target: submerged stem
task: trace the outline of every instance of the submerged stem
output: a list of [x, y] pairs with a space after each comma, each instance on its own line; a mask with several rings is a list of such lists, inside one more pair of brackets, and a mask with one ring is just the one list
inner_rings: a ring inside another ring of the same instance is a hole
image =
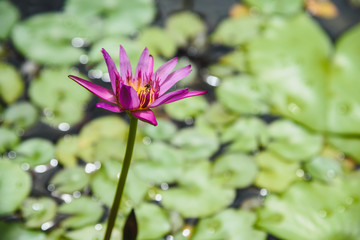
[[112, 207], [111, 208], [108, 220], [106, 231], [104, 238], [104, 240], [110, 240], [111, 235], [115, 222], [118, 211], [120, 205], [123, 192], [127, 176], [131, 161], [134, 145], [137, 128], [137, 125], [138, 119], [129, 114], [130, 120], [130, 126], [127, 143], [125, 155], [123, 162], [122, 168], [117, 188]]

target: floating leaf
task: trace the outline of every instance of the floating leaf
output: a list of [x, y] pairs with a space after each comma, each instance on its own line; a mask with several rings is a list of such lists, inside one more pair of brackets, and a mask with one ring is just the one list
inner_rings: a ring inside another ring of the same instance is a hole
[[[0, 199], [0, 215], [4, 215], [12, 213], [20, 207], [22, 203], [29, 194], [30, 192], [32, 183], [30, 175], [26, 172], [25, 172], [16, 164], [6, 160], [0, 160], [0, 194], [1, 198]], [[15, 238], [7, 238], [10, 239], [17, 239]], [[2, 231], [2, 238], [4, 235]]]
[[216, 95], [220, 103], [230, 110], [236, 113], [243, 114], [261, 114], [269, 112], [269, 107], [266, 101], [266, 93], [264, 89], [257, 80], [245, 75], [237, 75], [223, 80], [219, 87], [216, 90]]
[[301, 0], [295, 0], [291, 1], [283, 0], [246, 0], [245, 2], [253, 9], [259, 10], [261, 12], [265, 14], [281, 14], [285, 15], [292, 16], [301, 11], [303, 6], [303, 1]]
[[165, 234], [169, 232], [171, 228], [169, 216], [165, 210], [154, 204], [147, 203], [143, 203], [138, 207], [135, 210], [138, 221], [138, 225], [139, 229], [138, 239], [158, 239], [163, 238]]
[[210, 171], [210, 165], [209, 161], [201, 161], [197, 163], [192, 163], [186, 170], [179, 182], [179, 187], [169, 189], [165, 191], [161, 191], [163, 205], [166, 209], [178, 211], [183, 217], [189, 218], [204, 217], [215, 213], [229, 205], [235, 196], [235, 191], [232, 189], [228, 189], [209, 179]]
[[199, 130], [195, 128], [188, 128], [181, 131], [172, 139], [172, 144], [179, 148], [182, 155], [184, 159], [188, 161], [190, 160], [194, 160], [196, 161], [209, 158], [213, 154], [217, 151], [219, 143], [216, 137], [215, 133], [206, 133]]
[[243, 44], [255, 38], [259, 34], [261, 23], [262, 25], [262, 19], [258, 17], [246, 16], [246, 17], [235, 19], [226, 19], [222, 21], [211, 36], [211, 41], [214, 43], [221, 44], [229, 46], [233, 46], [235, 47], [241, 44]]
[[89, 184], [90, 178], [89, 176], [82, 167], [74, 167], [72, 168], [67, 168], [60, 171], [56, 173], [56, 175], [52, 178], [51, 183], [55, 185], [56, 192], [57, 191], [61, 193], [69, 193], [71, 194], [76, 191], [80, 191], [86, 186]]
[[266, 146], [269, 140], [269, 137], [267, 131], [267, 127], [265, 123], [261, 120], [257, 118], [240, 118], [227, 128], [223, 132], [221, 139], [222, 143], [231, 142], [228, 150], [238, 152], [249, 152], [257, 150], [260, 146]]
[[22, 93], [24, 89], [24, 84], [19, 73], [17, 71], [13, 66], [5, 63], [0, 63], [0, 73], [1, 71], [0, 80], [0, 97], [5, 103], [9, 104], [13, 102], [19, 98]]
[[10, 106], [10, 107], [5, 110], [3, 118], [4, 123], [2, 124], [6, 125], [10, 125], [14, 127], [12, 128], [19, 129], [25, 129], [30, 127], [36, 123], [38, 117], [38, 113], [36, 109], [33, 105], [28, 102], [20, 102]]
[[80, 18], [76, 18], [60, 13], [48, 13], [44, 14], [36, 15], [14, 26], [12, 38], [17, 49], [29, 59], [33, 60], [38, 63], [48, 65], [71, 65], [79, 62], [79, 58], [84, 52], [82, 49], [72, 46], [71, 43], [74, 38], [79, 38], [80, 41], [90, 42], [96, 39], [98, 30], [97, 29], [98, 25], [94, 24], [89, 25], [89, 24]]
[[[97, 224], [94, 226], [89, 226], [75, 230], [69, 231], [64, 234], [65, 238], [71, 240], [85, 240], [83, 239], [90, 240], [103, 240], [105, 233], [106, 225]], [[122, 236], [119, 230], [115, 227], [112, 232], [110, 240], [122, 240]]]
[[7, 38], [13, 26], [19, 18], [19, 13], [16, 7], [14, 7], [12, 3], [7, 1], [0, 1], [0, 39], [3, 40]]
[[269, 152], [262, 152], [254, 157], [259, 167], [259, 172], [255, 180], [255, 184], [260, 187], [265, 188], [271, 191], [278, 192], [282, 192], [286, 190], [297, 178], [296, 172], [300, 167], [299, 163], [294, 162], [290, 162], [283, 159]]
[[19, 137], [12, 131], [6, 128], [2, 127], [0, 127], [0, 153], [3, 153], [8, 150], [13, 149], [17, 145], [19, 141]]
[[306, 163], [306, 167], [307, 171], [310, 175], [312, 178], [317, 179], [323, 181], [327, 183], [331, 183], [335, 179], [343, 174], [343, 173], [340, 162], [339, 163], [336, 159], [320, 156], [316, 156], [318, 157], [315, 157], [310, 161]]
[[57, 143], [55, 149], [55, 155], [57, 159], [60, 163], [66, 167], [75, 167], [77, 163], [78, 143], [78, 136], [72, 136], [68, 135], [60, 139]]
[[46, 164], [51, 161], [50, 160], [54, 158], [55, 154], [55, 150], [53, 144], [48, 140], [40, 138], [32, 138], [25, 141], [24, 141], [14, 149], [17, 155], [15, 159], [16, 162], [29, 164], [30, 167], [34, 167], [38, 165], [45, 164]]
[[26, 199], [22, 207], [22, 212], [25, 219], [25, 225], [29, 228], [40, 228], [42, 224], [43, 224], [54, 219], [56, 215], [57, 205], [55, 201], [50, 198], [43, 197], [38, 199], [32, 198], [30, 198]]
[[179, 46], [184, 46], [190, 41], [194, 41], [196, 44], [196, 39], [205, 37], [206, 30], [206, 26], [199, 16], [196, 15], [192, 12], [188, 12], [184, 12], [176, 13], [172, 15], [167, 19], [166, 24], [166, 29], [169, 33], [172, 38], [176, 41]]
[[144, 45], [145, 45], [149, 48], [149, 52], [154, 55], [156, 56], [161, 55], [159, 56], [163, 56], [166, 58], [170, 58], [174, 56], [177, 50], [175, 41], [174, 40], [171, 35], [161, 28], [157, 27], [150, 27], [152, 28], [147, 28], [142, 31], [137, 40]]
[[142, 130], [146, 136], [147, 134], [151, 139], [158, 140], [170, 140], [175, 134], [177, 130], [177, 128], [175, 124], [171, 121], [166, 119], [160, 118], [158, 120], [157, 118], [158, 126], [154, 127], [148, 124], [145, 125]]
[[226, 154], [222, 155], [215, 160], [212, 173], [214, 178], [221, 184], [228, 187], [239, 188], [243, 188], [248, 186], [252, 184], [257, 174], [258, 170], [255, 161], [252, 157], [242, 154], [233, 154], [229, 153], [231, 154]]
[[93, 224], [97, 222], [103, 214], [103, 210], [100, 204], [96, 202], [89, 197], [84, 196], [78, 199], [74, 199], [69, 203], [65, 203], [60, 206], [58, 212], [65, 214], [69, 214], [72, 215], [60, 223], [62, 227], [71, 228], [78, 228]]
[[21, 225], [16, 223], [10, 223], [0, 222], [0, 230], [1, 236], [3, 239], [24, 240], [47, 240], [46, 235], [44, 232], [29, 230], [25, 228]]
[[261, 240], [265, 240], [266, 236], [265, 232], [254, 229], [253, 225], [255, 224], [256, 218], [256, 214], [243, 210], [227, 209], [212, 217], [204, 218], [200, 220], [195, 229], [195, 232], [192, 239], [197, 240], [217, 240], [221, 239], [232, 240], [244, 239]]
[[339, 149], [353, 158], [358, 162], [360, 162], [360, 139], [356, 137], [342, 138], [344, 137], [330, 137], [327, 139], [329, 142], [329, 143]]
[[313, 156], [320, 152], [322, 148], [323, 144], [323, 137], [319, 134], [313, 133], [302, 127], [288, 120], [280, 120], [274, 122], [269, 126], [268, 130], [269, 136], [271, 140], [268, 145], [269, 150], [276, 153], [285, 158], [292, 161], [300, 161], [309, 160]]
[[205, 112], [208, 107], [208, 104], [204, 96], [197, 96], [196, 98], [186, 99], [169, 104], [164, 106], [166, 112], [173, 118], [181, 121], [185, 120], [189, 118], [195, 117], [203, 112]]

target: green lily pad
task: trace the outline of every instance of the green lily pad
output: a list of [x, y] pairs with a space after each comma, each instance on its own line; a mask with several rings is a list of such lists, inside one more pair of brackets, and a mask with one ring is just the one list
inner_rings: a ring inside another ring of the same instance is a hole
[[258, 170], [255, 160], [251, 157], [243, 154], [233, 154], [230, 153], [219, 156], [215, 161], [213, 167], [212, 173], [214, 178], [221, 184], [228, 187], [239, 188], [243, 188], [251, 185], [256, 177]]
[[[232, 19], [228, 18], [222, 21], [211, 36], [211, 41], [214, 43], [220, 44], [228, 46], [232, 46], [236, 47], [237, 46], [245, 43], [253, 39], [258, 36], [262, 22], [262, 19], [259, 17], [251, 16], [247, 16], [242, 18]], [[236, 29], [236, 31], [233, 30]]]
[[327, 140], [329, 143], [337, 148], [350, 156], [355, 160], [358, 162], [360, 162], [360, 139], [356, 137], [351, 137], [347, 138], [343, 137], [329, 137]]
[[53, 126], [64, 122], [71, 125], [80, 121], [84, 115], [84, 108], [87, 102], [90, 100], [91, 94], [87, 91], [79, 86], [71, 80], [66, 77], [70, 74], [80, 75], [67, 68], [60, 68], [58, 69], [44, 69], [36, 79], [30, 84], [29, 93], [32, 102], [44, 110], [45, 115], [42, 120]]
[[183, 156], [186, 161], [197, 161], [208, 158], [214, 154], [217, 150], [219, 146], [218, 140], [214, 132], [211, 133], [207, 132], [203, 132], [195, 128], [188, 128], [179, 132], [171, 141], [173, 145], [179, 148], [180, 152]]
[[280, 120], [274, 122], [269, 126], [268, 131], [270, 137], [272, 141], [269, 142], [268, 147], [269, 150], [289, 160], [294, 161], [300, 161], [309, 160], [313, 156], [320, 152], [323, 146], [323, 139], [322, 135], [312, 132], [288, 120]]
[[63, 166], [71, 168], [71, 167], [75, 167], [77, 164], [78, 143], [78, 136], [73, 135], [69, 135], [59, 139], [60, 140], [56, 143], [55, 150], [55, 154], [56, 158]]
[[190, 41], [191, 41], [198, 45], [196, 40], [200, 38], [205, 38], [205, 34], [207, 29], [205, 23], [201, 19], [201, 18], [192, 12], [184, 12], [176, 13], [172, 15], [167, 19], [166, 24], [166, 29], [171, 37], [175, 40], [178, 46], [184, 46]]
[[312, 18], [304, 14], [300, 14], [290, 19], [282, 18], [270, 18], [265, 27], [262, 35], [247, 44], [248, 67], [248, 71], [253, 73], [261, 85], [268, 90], [269, 102], [272, 104], [273, 112], [292, 119], [305, 125], [312, 129], [323, 131], [326, 129], [326, 117], [325, 96], [324, 90], [328, 85], [326, 78], [331, 47], [329, 39]]
[[182, 172], [183, 159], [177, 150], [170, 146], [164, 143], [160, 142], [156, 142], [149, 145], [149, 155], [150, 159], [143, 161], [134, 163], [133, 169], [137, 176], [146, 181], [153, 184], [170, 183], [175, 181], [181, 176]]
[[360, 24], [358, 24], [343, 35], [336, 44], [336, 52], [333, 60], [330, 74], [329, 99], [327, 107], [328, 108], [327, 123], [328, 131], [337, 133], [350, 134], [360, 134], [360, 128], [359, 124], [360, 118], [358, 114], [358, 110], [360, 107], [360, 97], [358, 94], [359, 87], [358, 86], [358, 78], [360, 71], [358, 67], [360, 63], [360, 47], [356, 44], [352, 43], [360, 41]]
[[10, 33], [13, 26], [19, 18], [19, 12], [16, 7], [14, 7], [12, 3], [7, 1], [1, 1], [0, 4], [0, 39], [3, 40], [7, 38]]
[[[64, 235], [66, 239], [73, 240], [85, 240], [83, 239], [92, 240], [103, 240], [105, 233], [106, 226], [99, 224], [98, 224], [94, 226], [89, 226], [79, 229], [66, 232]], [[120, 231], [116, 228], [114, 228], [112, 232], [110, 240], [122, 240], [122, 236]]]
[[261, 13], [268, 14], [281, 14], [285, 15], [292, 16], [298, 13], [302, 10], [304, 4], [302, 0], [295, 0], [291, 1], [283, 0], [246, 0], [245, 2], [253, 9], [259, 10]]
[[177, 49], [176, 44], [174, 40], [171, 35], [166, 32], [166, 31], [159, 27], [151, 27], [143, 30], [139, 36], [137, 40], [141, 43], [149, 48], [149, 52], [154, 55], [157, 56], [163, 56], [166, 58], [170, 58], [174, 56], [176, 52]]
[[4, 63], [0, 63], [0, 69], [1, 73], [0, 78], [0, 97], [5, 103], [9, 104], [15, 101], [20, 97], [23, 92], [24, 88], [24, 84], [20, 75], [15, 68], [11, 65]]
[[180, 101], [174, 102], [170, 104], [165, 105], [164, 110], [165, 108], [166, 113], [170, 115], [173, 118], [177, 120], [181, 121], [185, 120], [189, 118], [195, 117], [206, 111], [208, 107], [208, 104], [204, 96], [197, 96], [193, 98], [184, 99]]
[[[26, 172], [25, 172], [16, 164], [6, 160], [0, 160], [0, 195], [2, 196], [0, 199], [0, 215], [4, 215], [12, 213], [19, 208], [25, 199], [29, 194], [31, 189], [32, 181], [30, 175]], [[9, 238], [12, 239], [17, 239], [15, 238]]]
[[19, 137], [14, 132], [9, 129], [2, 127], [0, 127], [0, 153], [4, 153], [6, 151], [14, 148], [19, 142]]
[[69, 193], [71, 194], [76, 191], [81, 191], [84, 187], [88, 185], [90, 180], [90, 177], [85, 171], [82, 167], [75, 167], [71, 168], [66, 168], [56, 173], [56, 174], [51, 180], [51, 184], [55, 185], [56, 192], [57, 191], [61, 193]]
[[232, 189], [225, 188], [209, 178], [210, 172], [210, 161], [201, 161], [196, 163], [192, 163], [188, 166], [179, 182], [179, 187], [168, 189], [170, 190], [161, 191], [162, 201], [163, 204], [166, 209], [178, 211], [184, 218], [193, 218], [209, 216], [221, 210], [230, 204], [233, 200], [235, 196], [235, 191]]
[[177, 130], [177, 128], [175, 124], [171, 121], [166, 119], [161, 118], [157, 119], [158, 125], [159, 126], [154, 127], [148, 124], [147, 124], [141, 129], [144, 133], [146, 135], [152, 139], [157, 140], [169, 140], [176, 134]]
[[139, 234], [138, 235], [138, 239], [160, 239], [171, 230], [170, 219], [167, 212], [162, 208], [157, 205], [148, 203], [144, 203], [135, 209], [136, 216], [138, 223]]
[[32, 126], [36, 123], [38, 117], [38, 113], [36, 108], [31, 104], [28, 102], [20, 102], [10, 106], [10, 107], [5, 110], [3, 118], [3, 124], [6, 125], [10, 125], [14, 127], [12, 128], [19, 129], [24, 129], [28, 128]]
[[267, 131], [267, 127], [265, 123], [261, 119], [255, 118], [240, 118], [228, 127], [224, 129], [224, 130], [221, 136], [222, 143], [231, 142], [228, 150], [236, 152], [249, 152], [257, 150], [261, 146], [266, 146], [269, 140], [269, 137]]
[[103, 210], [100, 204], [89, 197], [84, 196], [78, 199], [74, 199], [69, 203], [65, 203], [60, 206], [58, 212], [60, 213], [72, 215], [61, 222], [61, 226], [67, 228], [80, 228], [89, 225], [93, 224], [99, 221], [100, 218], [103, 214]]
[[359, 202], [354, 199], [359, 199], [359, 195], [358, 191], [353, 192], [351, 188], [359, 183], [359, 175], [351, 178], [347, 178], [341, 181], [337, 181], [330, 185], [320, 183], [315, 181], [309, 182], [299, 182], [293, 186], [281, 196], [271, 195], [266, 199], [264, 208], [259, 210], [259, 215], [258, 226], [275, 236], [282, 239], [292, 239], [294, 240], [307, 239], [311, 240], [326, 239], [338, 240], [343, 239], [357, 239], [360, 233], [358, 226], [360, 222], [359, 212], [360, 208]]
[[246, 56], [244, 51], [236, 50], [225, 55], [220, 58], [219, 63], [220, 64], [223, 66], [225, 66], [230, 67], [232, 71], [239, 72], [243, 72], [247, 71], [246, 66]]
[[256, 216], [254, 213], [242, 210], [227, 209], [215, 215], [216, 216], [201, 219], [197, 225], [192, 239], [197, 240], [217, 240], [221, 239], [232, 240], [244, 239], [261, 240], [266, 240], [266, 233], [258, 230], [254, 229], [254, 225], [256, 220]]
[[25, 226], [29, 228], [40, 228], [42, 224], [43, 224], [54, 219], [56, 215], [57, 205], [55, 201], [50, 198], [43, 197], [38, 199], [32, 198], [27, 198], [22, 207], [22, 212], [25, 219]]
[[256, 163], [257, 163], [259, 168], [259, 172], [255, 180], [255, 184], [260, 187], [267, 189], [274, 192], [282, 192], [286, 190], [291, 184], [297, 180], [296, 171], [300, 169], [300, 164], [296, 162], [290, 162], [285, 160], [280, 157], [273, 154], [269, 152], [261, 152], [255, 156]]
[[42, 232], [38, 231], [29, 230], [20, 224], [16, 223], [12, 223], [0, 222], [0, 230], [1, 236], [3, 239], [7, 239], [28, 240], [46, 240], [46, 234]]
[[87, 22], [82, 19], [73, 17], [60, 13], [47, 13], [34, 16], [24, 21], [19, 23], [14, 27], [12, 37], [16, 48], [29, 59], [41, 64], [50, 65], [71, 65], [79, 62], [79, 57], [85, 52], [80, 48], [72, 46], [72, 42], [76, 37], [82, 41], [91, 42], [97, 38], [98, 25], [94, 24], [89, 25]]
[[55, 150], [53, 144], [48, 140], [40, 138], [32, 138], [25, 141], [24, 141], [14, 149], [17, 155], [15, 159], [16, 162], [21, 163], [25, 163], [29, 164], [30, 167], [34, 167], [38, 165], [45, 164], [49, 163], [51, 159], [53, 159], [55, 155]]
[[317, 179], [323, 181], [327, 183], [331, 183], [335, 179], [343, 174], [342, 167], [340, 163], [340, 162], [335, 159], [321, 156], [316, 156], [318, 157], [315, 157], [310, 161], [306, 163], [306, 167], [307, 171], [310, 175], [312, 178]]
[[228, 109], [236, 113], [243, 114], [261, 114], [269, 112], [269, 107], [267, 103], [266, 94], [265, 90], [256, 79], [246, 75], [236, 75], [225, 79], [224, 79], [216, 90], [216, 95], [220, 103], [224, 105]]

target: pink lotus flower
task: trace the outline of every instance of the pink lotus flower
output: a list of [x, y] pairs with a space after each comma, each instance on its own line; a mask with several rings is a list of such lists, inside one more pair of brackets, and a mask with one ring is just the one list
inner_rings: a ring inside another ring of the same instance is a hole
[[191, 65], [172, 72], [177, 63], [177, 58], [173, 58], [164, 64], [153, 74], [153, 58], [146, 47], [141, 55], [134, 75], [133, 74], [129, 59], [123, 47], [120, 45], [120, 75], [113, 61], [106, 51], [102, 48], [102, 53], [108, 68], [112, 89], [110, 90], [73, 75], [69, 75], [70, 78], [91, 92], [107, 102], [101, 102], [96, 104], [96, 106], [114, 112], [126, 112], [130, 113], [135, 117], [141, 120], [156, 126], [157, 122], [154, 114], [151, 109], [160, 105], [169, 103], [190, 97], [205, 94], [207, 91], [190, 91], [186, 88], [167, 93], [166, 92], [176, 83], [187, 76], [191, 71]]

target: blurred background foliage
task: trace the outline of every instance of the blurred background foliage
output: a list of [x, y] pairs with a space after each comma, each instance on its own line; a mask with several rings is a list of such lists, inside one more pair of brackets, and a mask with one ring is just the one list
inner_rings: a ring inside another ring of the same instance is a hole
[[140, 124], [132, 165], [112, 239], [121, 239], [123, 226], [131, 208], [135, 209], [139, 230], [138, 239], [145, 240], [211, 240], [256, 240], [273, 239], [360, 240], [360, 94], [360, 2], [356, 0], [347, 1], [307, 0], [182, 1], [146, 0], [120, 1], [116, 0], [94, 1], [76, 0], [54, 1], [0, 1], [0, 235], [2, 239], [99, 240], [103, 237], [108, 212], [112, 202], [125, 148], [128, 125], [125, 115], [114, 115], [94, 107], [98, 100], [66, 77], [70, 74], [80, 75], [103, 86], [109, 86], [109, 76], [99, 50], [104, 47], [118, 64], [119, 44], [124, 46], [134, 67], [143, 48], [147, 46], [154, 57], [156, 68], [172, 57], [179, 56], [179, 68], [192, 63], [193, 72], [176, 86], [208, 91], [207, 95], [176, 102], [155, 110], [160, 124], [156, 127]]

